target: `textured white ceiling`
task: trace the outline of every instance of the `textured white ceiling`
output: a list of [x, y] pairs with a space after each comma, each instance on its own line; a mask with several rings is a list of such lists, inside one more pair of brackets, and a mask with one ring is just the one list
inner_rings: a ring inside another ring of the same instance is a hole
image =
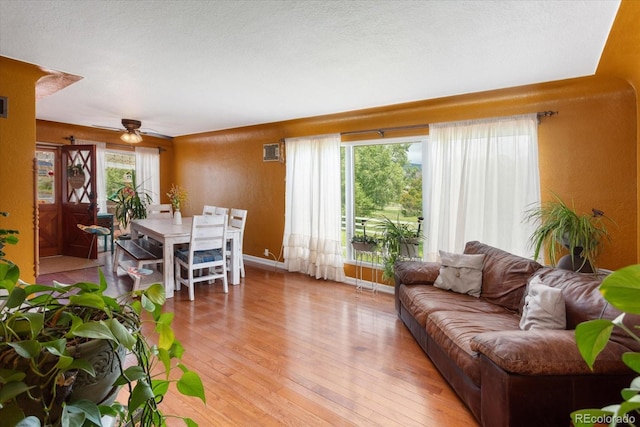
[[163, 134], [175, 136], [318, 115], [589, 75], [594, 74], [620, 1], [506, 1], [407, 1], [403, 0], [353, 1], [168, 1], [94, 1], [0, 0], [0, 55], [84, 77], [80, 81], [37, 102], [37, 118], [75, 124], [119, 127], [122, 117], [142, 120], [143, 127]]

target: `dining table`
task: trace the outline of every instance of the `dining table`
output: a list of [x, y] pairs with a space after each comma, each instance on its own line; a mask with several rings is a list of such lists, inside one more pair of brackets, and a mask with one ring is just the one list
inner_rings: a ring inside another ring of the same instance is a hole
[[[133, 220], [130, 224], [131, 238], [137, 239], [141, 236], [146, 236], [155, 240], [162, 244], [163, 248], [163, 278], [166, 297], [170, 298], [174, 296], [175, 285], [174, 268], [174, 253], [176, 245], [190, 243], [192, 224], [192, 217], [183, 217], [181, 224], [175, 224], [173, 219], [167, 218], [158, 219], [154, 218], [140, 219]], [[240, 281], [241, 238], [241, 231], [238, 227], [227, 226], [227, 237], [230, 247], [229, 283], [232, 285], [238, 285]]]

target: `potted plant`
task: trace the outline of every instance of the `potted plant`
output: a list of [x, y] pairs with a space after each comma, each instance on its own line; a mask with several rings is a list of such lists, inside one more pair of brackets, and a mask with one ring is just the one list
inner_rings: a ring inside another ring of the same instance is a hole
[[[180, 393], [206, 400], [200, 376], [179, 362], [184, 351], [171, 329], [172, 314], [161, 311], [165, 296], [164, 286], [158, 284], [116, 299], [105, 295], [106, 281], [100, 272], [100, 284], [84, 283], [65, 285], [56, 283], [52, 286], [22, 284], [19, 280], [19, 268], [14, 265], [0, 262], [0, 289], [6, 290], [6, 296], [0, 298], [0, 369], [2, 380], [0, 390], [0, 418], [23, 426], [58, 425], [70, 426], [101, 425], [100, 418], [106, 415], [114, 417], [118, 425], [137, 426], [161, 426], [167, 419], [158, 406], [174, 381]], [[124, 405], [114, 401], [119, 386], [129, 389], [128, 401]], [[94, 364], [86, 344], [101, 345]], [[151, 326], [157, 334], [157, 344], [152, 344], [145, 336]], [[112, 380], [99, 389], [92, 386], [105, 375]], [[169, 374], [176, 366], [181, 372], [180, 379], [170, 379]], [[128, 367], [124, 355], [125, 351], [133, 356], [136, 361]], [[183, 418], [188, 426], [196, 425], [189, 418]]]
[[[9, 263], [10, 261], [6, 260], [4, 250], [5, 245], [10, 244], [17, 244], [18, 240], [17, 234], [19, 234], [18, 230], [0, 228], [0, 262], [5, 262]], [[6, 212], [0, 212], [0, 216], [7, 217], [9, 214]]]
[[[625, 325], [624, 318], [628, 315], [640, 315], [640, 265], [632, 265], [615, 271], [604, 279], [600, 287], [600, 292], [608, 302], [623, 313], [614, 320], [602, 319], [595, 319], [578, 324], [575, 331], [576, 343], [583, 358], [592, 371], [597, 356], [606, 346], [614, 328], [621, 328], [636, 341], [640, 342], [640, 337], [638, 333], [640, 325]], [[640, 375], [630, 383], [630, 387], [621, 390], [621, 395], [624, 400], [619, 404], [613, 404], [600, 409], [586, 409], [575, 411], [570, 415], [575, 427], [592, 426], [599, 420], [607, 420], [606, 424], [613, 425], [621, 424], [628, 425], [636, 425], [640, 417]], [[627, 352], [622, 355], [622, 361], [636, 373], [640, 374], [640, 352]]]
[[131, 182], [124, 182], [116, 192], [109, 197], [109, 200], [115, 203], [115, 210], [114, 215], [122, 231], [128, 230], [129, 224], [132, 220], [146, 218], [146, 206], [151, 203], [152, 199], [150, 195], [136, 184], [135, 170], [131, 176]]
[[[534, 249], [534, 260], [539, 259], [543, 246], [546, 247], [551, 265], [587, 273], [595, 271], [596, 265], [595, 261], [600, 251], [602, 239], [610, 239], [604, 220], [608, 219], [603, 212], [597, 209], [592, 209], [592, 214], [577, 214], [574, 208], [570, 207], [554, 193], [554, 199], [528, 210], [525, 214], [525, 220], [538, 224], [530, 237], [530, 242]], [[570, 252], [557, 262], [557, 255], [563, 246]]]
[[366, 233], [366, 223], [369, 219], [361, 219], [361, 223], [363, 227], [363, 234], [356, 233], [352, 236], [351, 241], [352, 246], [354, 250], [358, 251], [367, 252], [374, 252], [378, 245], [378, 239]]
[[385, 216], [379, 227], [381, 234], [381, 245], [383, 249], [383, 279], [388, 280], [394, 277], [394, 263], [400, 259], [413, 259], [419, 257], [419, 246], [423, 238], [423, 236], [421, 228], [423, 217], [418, 217], [418, 224], [417, 229], [412, 223], [401, 221], [397, 218], [395, 222]]
[[[115, 298], [106, 295], [107, 283], [101, 271], [99, 284], [82, 282], [71, 285], [56, 283], [52, 286], [26, 284], [19, 279], [19, 266], [3, 260], [0, 264], [0, 419], [3, 425], [17, 425], [21, 427], [56, 426], [74, 427], [100, 425], [103, 416], [112, 416], [117, 426], [164, 426], [168, 417], [161, 412], [159, 405], [173, 382], [182, 395], [198, 397], [206, 404], [203, 386], [199, 375], [180, 362], [184, 349], [176, 339], [171, 326], [173, 315], [162, 310], [165, 299], [164, 285], [159, 284]], [[15, 244], [17, 231], [0, 229], [0, 250], [7, 244]], [[115, 396], [122, 386], [129, 391], [126, 404], [115, 402]], [[196, 425], [190, 418], [170, 416], [183, 419], [188, 427]], [[147, 338], [151, 330], [155, 331], [154, 343]], [[175, 368], [179, 369], [181, 375], [170, 375]]]

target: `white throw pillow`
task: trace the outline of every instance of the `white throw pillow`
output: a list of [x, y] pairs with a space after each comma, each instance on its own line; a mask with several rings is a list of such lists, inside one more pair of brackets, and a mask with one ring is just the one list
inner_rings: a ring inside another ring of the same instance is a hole
[[525, 299], [525, 303], [523, 309], [523, 314], [520, 323], [521, 330], [538, 329], [566, 329], [566, 311], [565, 304], [561, 289], [550, 287], [543, 284], [540, 278], [536, 276], [530, 281]]
[[439, 250], [441, 262], [439, 275], [435, 281], [434, 286], [439, 288], [453, 291], [459, 293], [468, 294], [475, 297], [479, 297], [481, 292], [482, 278], [482, 270], [485, 254], [454, 254]]

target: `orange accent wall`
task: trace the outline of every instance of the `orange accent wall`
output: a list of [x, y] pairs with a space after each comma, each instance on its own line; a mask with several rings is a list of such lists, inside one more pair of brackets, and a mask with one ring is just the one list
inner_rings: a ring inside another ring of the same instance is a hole
[[[604, 76], [614, 76], [625, 79], [635, 88], [636, 94], [635, 107], [636, 121], [636, 145], [640, 140], [640, 110], [637, 92], [640, 87], [640, 25], [640, 2], [631, 0], [623, 0], [621, 4], [613, 26], [603, 52], [596, 74]], [[640, 187], [637, 180], [633, 183], [628, 183], [636, 192], [636, 204], [640, 204]], [[640, 236], [636, 235], [636, 257], [635, 262], [640, 262], [640, 254], [637, 249], [640, 245]], [[640, 164], [640, 151], [636, 147], [635, 156], [637, 169]], [[640, 216], [636, 216], [636, 220], [640, 223]]]
[[[547, 199], [552, 191], [569, 200], [574, 200], [577, 209], [589, 212], [593, 206], [604, 211], [617, 222], [618, 227], [612, 230], [612, 244], [606, 248], [600, 260], [603, 267], [616, 268], [632, 263], [636, 260], [637, 212], [635, 185], [637, 172], [635, 156], [636, 138], [635, 94], [631, 86], [621, 79], [590, 77], [371, 109], [181, 137], [175, 139], [175, 165], [176, 181], [189, 189], [191, 208], [188, 214], [196, 213], [204, 203], [249, 209], [244, 249], [247, 254], [263, 257], [264, 247], [279, 254], [284, 226], [284, 190], [285, 168], [282, 163], [262, 162], [262, 145], [288, 137], [489, 117], [552, 110], [560, 112], [557, 116], [543, 119], [539, 129], [540, 163], [543, 194]], [[353, 267], [348, 267], [347, 274], [354, 276]]]
[[5, 247], [6, 257], [17, 264], [21, 270], [21, 278], [33, 282], [35, 274], [36, 243], [35, 228], [34, 165], [36, 127], [35, 122], [35, 85], [38, 79], [45, 74], [38, 67], [0, 56], [0, 95], [7, 97], [8, 113], [7, 118], [0, 118], [0, 211], [9, 212], [9, 218], [0, 217], [0, 228], [16, 229], [20, 231], [18, 245]]

